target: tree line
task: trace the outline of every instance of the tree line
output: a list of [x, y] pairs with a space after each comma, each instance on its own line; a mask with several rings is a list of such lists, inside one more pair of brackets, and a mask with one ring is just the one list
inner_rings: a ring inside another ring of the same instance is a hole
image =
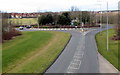
[[[89, 25], [96, 25], [98, 22], [98, 24], [101, 23], [107, 23], [106, 16], [106, 14], [108, 14], [109, 22], [109, 24], [117, 24], [118, 22], [117, 17], [118, 15], [117, 14], [113, 12], [109, 13], [105, 13], [104, 11], [104, 13], [89, 11], [73, 11], [73, 8], [72, 11], [66, 12], [61, 13], [63, 14], [52, 14], [42, 15], [38, 17], [38, 24], [41, 25], [71, 25], [72, 20], [75, 26], [76, 25], [81, 25], [83, 23]], [[101, 20], [100, 18], [101, 16]]]
[[38, 24], [41, 25], [71, 25], [72, 20], [74, 25], [78, 25], [82, 24], [82, 21], [84, 24], [88, 24], [92, 23], [92, 24], [96, 22], [93, 20], [96, 20], [92, 18], [96, 15], [95, 14], [91, 14], [87, 11], [81, 11], [83, 12], [74, 11], [76, 12], [73, 11], [71, 12], [65, 12], [59, 15], [60, 14], [52, 14], [42, 15], [38, 17]]
[[66, 13], [62, 13], [61, 15], [55, 15], [57, 14], [53, 15], [53, 14], [42, 15], [38, 17], [38, 24], [41, 25], [47, 25], [45, 24], [54, 25], [58, 24], [63, 25], [70, 25], [71, 21], [71, 20], [70, 16], [68, 12], [64, 12]]

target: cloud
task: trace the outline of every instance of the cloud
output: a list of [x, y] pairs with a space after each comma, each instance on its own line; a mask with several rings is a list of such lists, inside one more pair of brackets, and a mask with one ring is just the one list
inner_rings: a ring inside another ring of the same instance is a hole
[[[2, 10], [10, 12], [34, 12], [39, 10], [48, 11], [64, 11], [69, 10], [71, 6], [75, 6], [82, 10], [93, 10], [97, 9], [95, 10], [100, 10], [99, 5], [97, 4], [101, 4], [101, 7], [104, 11], [106, 8], [106, 2], [107, 0], [1, 0], [0, 5], [0, 10]], [[109, 9], [117, 9], [117, 4], [119, 0], [108, 0], [109, 3]], [[99, 2], [100, 1], [102, 2]]]

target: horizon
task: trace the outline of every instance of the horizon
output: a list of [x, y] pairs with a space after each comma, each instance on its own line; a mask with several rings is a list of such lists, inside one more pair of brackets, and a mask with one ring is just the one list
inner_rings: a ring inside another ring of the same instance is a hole
[[[65, 10], [61, 11], [43, 11], [39, 12], [39, 11], [34, 12], [36, 11], [32, 12], [13, 12], [1, 11], [0, 9], [0, 12], [13, 13], [49, 13], [49, 12], [53, 13], [66, 12], [73, 12], [69, 10], [67, 11], [63, 11]], [[99, 10], [92, 11], [86, 10], [82, 10], [82, 11], [95, 12], [103, 12], [108, 11], [106, 10], [101, 10], [103, 11]], [[113, 10], [107, 10], [109, 11], [119, 11], [119, 8], [118, 10], [114, 9]], [[78, 12], [79, 12], [79, 11], [78, 10]]]

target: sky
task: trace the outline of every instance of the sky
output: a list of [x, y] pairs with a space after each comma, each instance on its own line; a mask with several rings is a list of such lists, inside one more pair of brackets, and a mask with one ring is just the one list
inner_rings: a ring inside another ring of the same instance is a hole
[[100, 10], [106, 10], [107, 6], [107, 1], [108, 1], [109, 10], [117, 10], [118, 8], [118, 3], [120, 0], [4, 0], [0, 0], [0, 10], [6, 12], [47, 12], [51, 11], [54, 12], [65, 11], [69, 11], [72, 6], [76, 7], [80, 10], [84, 11], [85, 10], [89, 11]]

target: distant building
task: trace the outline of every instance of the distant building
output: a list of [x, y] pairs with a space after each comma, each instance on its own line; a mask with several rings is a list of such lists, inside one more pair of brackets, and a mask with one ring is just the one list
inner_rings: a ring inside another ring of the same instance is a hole
[[61, 14], [61, 12], [47, 12], [43, 13], [9, 13], [12, 19], [13, 18], [35, 18], [39, 16], [40, 15], [55, 14]]
[[11, 18], [35, 18], [39, 15], [41, 14], [39, 13], [9, 13], [11, 16]]

